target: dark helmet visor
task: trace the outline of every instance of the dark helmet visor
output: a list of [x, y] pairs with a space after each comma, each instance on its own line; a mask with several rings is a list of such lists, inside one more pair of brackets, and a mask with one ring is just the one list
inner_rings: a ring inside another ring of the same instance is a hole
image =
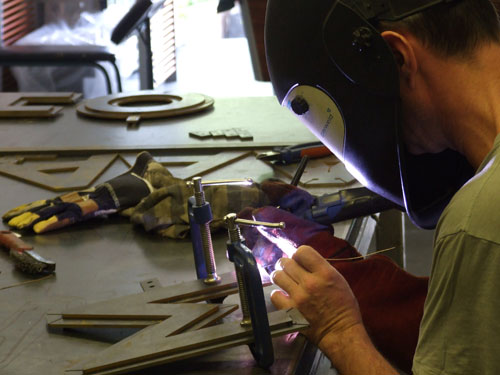
[[[433, 228], [444, 208], [458, 188], [472, 175], [473, 171], [464, 158], [454, 151], [448, 150], [440, 154], [413, 156], [407, 152], [401, 138], [400, 102], [398, 69], [393, 55], [389, 47], [372, 24], [367, 10], [359, 8], [371, 2], [366, 1], [306, 0], [268, 0], [267, 8], [265, 37], [267, 62], [273, 87], [280, 103], [288, 108], [328, 147], [345, 163], [349, 171], [364, 185], [405, 209], [414, 223], [420, 227]], [[387, 1], [373, 1], [374, 5], [383, 3], [388, 6], [369, 10], [388, 18], [411, 13], [411, 9], [400, 6], [397, 10]], [[416, 5], [423, 7], [427, 2], [413, 0]]]

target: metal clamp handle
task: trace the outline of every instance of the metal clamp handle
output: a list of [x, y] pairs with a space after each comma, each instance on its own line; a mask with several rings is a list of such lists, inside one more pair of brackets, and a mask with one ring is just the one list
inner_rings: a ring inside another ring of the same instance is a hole
[[202, 177], [194, 177], [192, 180], [187, 182], [187, 186], [196, 188], [196, 186], [199, 185], [204, 186], [202, 187], [209, 186], [234, 185], [239, 185], [246, 186], [251, 185], [255, 182], [251, 178], [239, 179], [235, 179], [213, 180], [208, 180], [202, 181]]
[[231, 242], [235, 242], [243, 240], [240, 231], [239, 226], [263, 227], [270, 228], [278, 228], [282, 229], [286, 227], [284, 222], [274, 223], [257, 221], [238, 218], [235, 213], [229, 213], [224, 218], [224, 222], [226, 223], [228, 230], [229, 238]]
[[224, 220], [228, 227], [229, 241], [227, 244], [227, 255], [229, 260], [234, 263], [238, 284], [242, 313], [243, 317], [240, 323], [243, 326], [251, 326], [253, 330], [254, 342], [249, 345], [253, 355], [261, 367], [267, 368], [271, 366], [274, 360], [273, 348], [261, 278], [255, 258], [250, 249], [246, 247], [245, 243], [240, 231], [239, 225], [252, 226], [260, 226], [274, 228], [284, 228], [285, 223], [270, 223], [243, 219], [239, 219], [234, 212], [225, 216]]
[[254, 220], [249, 220], [236, 217], [238, 216], [234, 213], [229, 213], [224, 218], [225, 223], [229, 225], [236, 225], [236, 224], [245, 226], [258, 227], [277, 228], [284, 229], [286, 225], [285, 222], [279, 222], [275, 223], [258, 221]]
[[246, 226], [256, 227], [277, 228], [284, 229], [286, 225], [285, 222], [280, 222], [274, 223], [258, 221], [253, 220], [249, 220], [237, 218], [235, 221], [236, 224]]
[[188, 200], [188, 212], [191, 229], [191, 237], [193, 241], [193, 249], [197, 273], [198, 278], [203, 278], [206, 284], [211, 284], [218, 283], [220, 279], [216, 271], [216, 265], [210, 229], [210, 223], [212, 220], [212, 213], [210, 205], [205, 199], [204, 186], [237, 185], [251, 185], [254, 181], [250, 179], [238, 179], [211, 181], [202, 181], [202, 177], [195, 177], [187, 184], [194, 189], [194, 196]]

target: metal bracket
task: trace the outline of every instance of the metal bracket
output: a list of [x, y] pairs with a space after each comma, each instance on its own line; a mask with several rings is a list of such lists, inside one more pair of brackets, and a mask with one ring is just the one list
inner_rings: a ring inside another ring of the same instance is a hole
[[48, 326], [52, 328], [71, 328], [104, 327], [120, 328], [135, 327], [145, 327], [169, 317], [168, 309], [171, 304], [188, 303], [196, 303], [226, 296], [238, 292], [236, 278], [233, 273], [221, 275], [221, 283], [214, 287], [209, 287], [199, 280], [191, 281], [164, 287], [153, 288], [140, 294], [129, 295], [110, 300], [95, 303], [59, 313], [47, 313]]
[[75, 104], [83, 95], [70, 92], [68, 93], [26, 93], [20, 94], [6, 102], [5, 100], [0, 100], [0, 118], [46, 118], [55, 117], [63, 108], [59, 106], [55, 106], [55, 104], [60, 104], [64, 105], [71, 104]]
[[[154, 366], [238, 345], [248, 344], [259, 367], [268, 368], [274, 363], [274, 354], [271, 337], [298, 331], [308, 328], [308, 324], [299, 312], [293, 309], [288, 311], [277, 311], [267, 314], [261, 277], [253, 254], [244, 244], [238, 225], [249, 225], [283, 227], [284, 223], [266, 223], [237, 219], [235, 213], [225, 216], [230, 238], [227, 247], [229, 260], [235, 264], [235, 273], [221, 275], [219, 283], [205, 284], [204, 279], [160, 288], [153, 288], [141, 294], [123, 297], [110, 301], [93, 304], [71, 311], [60, 314], [49, 314], [49, 327], [146, 327], [135, 334], [113, 345], [88, 362], [75, 366], [68, 370], [83, 375], [105, 375], [118, 374]], [[243, 317], [242, 321], [231, 322], [209, 327], [217, 320], [233, 311], [237, 307], [229, 305], [195, 304], [181, 304], [188, 302], [198, 302], [223, 297], [239, 291]], [[172, 318], [174, 309], [176, 318]], [[196, 332], [189, 331], [197, 328]]]
[[[237, 321], [171, 336], [165, 337], [164, 333], [168, 324], [168, 320], [144, 330], [116, 344], [104, 351], [97, 357], [88, 362], [77, 365], [67, 370], [70, 374], [93, 375], [106, 375], [121, 374], [208, 353], [235, 346], [247, 344], [251, 345], [254, 340], [252, 327], [241, 326]], [[277, 336], [308, 329], [308, 323], [296, 309], [276, 311], [269, 314], [269, 324], [271, 335]]]
[[[87, 160], [65, 161], [56, 161], [44, 163], [33, 162], [25, 163], [27, 161], [38, 161], [36, 157], [28, 156], [22, 158], [16, 157], [6, 157], [0, 158], [0, 174], [15, 179], [56, 192], [70, 191], [88, 188], [94, 184], [94, 183], [120, 156], [116, 154], [91, 155]], [[53, 155], [47, 155], [52, 160], [58, 157]], [[44, 160], [42, 154], [39, 160]]]

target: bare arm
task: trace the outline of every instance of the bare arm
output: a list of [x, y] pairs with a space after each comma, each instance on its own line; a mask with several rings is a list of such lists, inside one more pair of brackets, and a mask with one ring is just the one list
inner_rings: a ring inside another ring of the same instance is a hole
[[279, 309], [295, 307], [303, 314], [310, 324], [310, 329], [305, 333], [309, 340], [316, 344], [327, 355], [339, 372], [345, 375], [392, 375], [398, 372], [380, 355], [373, 345], [363, 325], [357, 302], [346, 280], [326, 261], [313, 248], [306, 246], [301, 246], [291, 259], [284, 258], [279, 261], [279, 266], [282, 270], [275, 271], [272, 276], [273, 282], [285, 291], [274, 291], [271, 297], [273, 304]]

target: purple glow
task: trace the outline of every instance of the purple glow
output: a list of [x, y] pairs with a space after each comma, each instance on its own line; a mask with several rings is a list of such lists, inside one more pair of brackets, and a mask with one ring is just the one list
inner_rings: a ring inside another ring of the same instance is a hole
[[257, 262], [257, 268], [261, 276], [265, 276], [269, 274], [268, 273], [265, 269], [261, 264]]
[[268, 240], [275, 245], [290, 259], [297, 250], [297, 246], [293, 242], [287, 238], [280, 236], [277, 229], [269, 229], [262, 227], [257, 227], [257, 230]]

